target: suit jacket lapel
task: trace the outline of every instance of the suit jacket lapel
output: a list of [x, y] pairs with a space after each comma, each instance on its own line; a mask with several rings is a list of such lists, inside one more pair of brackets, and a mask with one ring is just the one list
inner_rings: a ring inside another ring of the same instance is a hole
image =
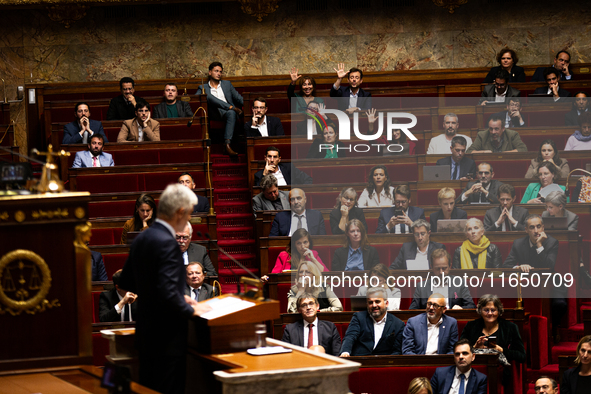
[[301, 320], [299, 322], [298, 320], [296, 327], [296, 331], [294, 340], [296, 345], [304, 347], [303, 331], [304, 329], [304, 322], [305, 321]]
[[279, 193], [279, 196], [282, 204], [282, 208], [288, 207], [286, 208], [289, 209], [289, 201], [287, 197], [282, 193]]
[[447, 323], [445, 314], [441, 316], [443, 320], [439, 328], [438, 343], [438, 354], [442, 354], [443, 348], [443, 342], [445, 334], [446, 328], [446, 323]]
[[426, 353], [428, 342], [428, 334], [427, 317], [425, 312], [424, 317], [424, 319], [419, 320], [420, 329], [423, 334], [421, 334], [423, 338], [421, 338], [425, 341], [423, 342], [425, 347], [424, 351]]
[[[454, 380], [456, 367], [454, 366], [448, 370], [445, 381], [444, 388], [442, 392], [444, 393], [448, 393], [452, 385]], [[469, 391], [465, 390], [465, 393], [469, 393]]]
[[475, 370], [472, 368], [470, 372], [468, 382], [465, 391], [465, 393], [472, 393], [473, 388], [475, 384], [476, 376]]

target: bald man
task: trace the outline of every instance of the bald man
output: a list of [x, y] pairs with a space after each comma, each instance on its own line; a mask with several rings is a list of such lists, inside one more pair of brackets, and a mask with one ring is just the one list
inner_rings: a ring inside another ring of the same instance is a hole
[[304, 228], [308, 231], [310, 235], [326, 235], [326, 230], [324, 220], [320, 211], [306, 209], [306, 196], [304, 190], [295, 188], [290, 191], [289, 197], [290, 207], [290, 212], [285, 211], [277, 213], [273, 222], [269, 236], [291, 236], [298, 228]]

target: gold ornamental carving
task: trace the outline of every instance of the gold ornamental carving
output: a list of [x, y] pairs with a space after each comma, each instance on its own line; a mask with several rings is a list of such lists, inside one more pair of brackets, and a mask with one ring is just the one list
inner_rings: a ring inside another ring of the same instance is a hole
[[279, 8], [277, 3], [281, 0], [237, 0], [240, 2], [242, 11], [246, 14], [256, 17], [259, 22], [262, 22], [263, 17], [274, 12]]
[[465, 4], [469, 1], [467, 0], [433, 0], [433, 3], [438, 6], [445, 8], [449, 11], [450, 14], [454, 13], [456, 8], [457, 8], [461, 5]]
[[22, 211], [20, 210], [15, 213], [15, 220], [19, 223], [24, 221], [26, 217], [25, 213]]
[[14, 316], [19, 315], [23, 313], [32, 314], [40, 313], [52, 308], [60, 307], [61, 305], [57, 299], [49, 301], [45, 298], [50, 290], [51, 284], [51, 273], [48, 266], [42, 257], [35, 253], [29, 250], [17, 249], [6, 254], [0, 260], [0, 314], [4, 314], [8, 313]]
[[75, 236], [74, 245], [80, 247], [84, 249], [89, 250], [88, 246], [87, 246], [91, 238], [91, 230], [92, 224], [89, 222], [85, 222], [87, 223], [77, 225], [75, 228]]
[[71, 24], [81, 19], [85, 16], [89, 6], [81, 4], [73, 4], [71, 5], [55, 5], [47, 7], [48, 16], [52, 21], [64, 24], [64, 28], [69, 28]]
[[76, 218], [81, 219], [85, 217], [85, 209], [81, 207], [77, 207], [75, 210], [74, 215], [75, 213]]
[[59, 209], [46, 211], [40, 210], [36, 211], [32, 211], [31, 215], [33, 219], [41, 219], [66, 218], [69, 216], [68, 211], [69, 210], [65, 209], [57, 208]]
[[0, 220], [4, 220], [5, 221], [9, 219], [9, 215], [8, 212], [5, 211], [0, 214]]

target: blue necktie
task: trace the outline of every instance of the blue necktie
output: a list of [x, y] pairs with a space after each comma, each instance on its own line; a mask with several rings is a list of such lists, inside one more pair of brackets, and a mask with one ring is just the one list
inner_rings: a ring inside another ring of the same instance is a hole
[[465, 376], [466, 375], [462, 374], [460, 376], [460, 385], [459, 389], [458, 394], [465, 394]]
[[459, 164], [456, 163], [455, 166], [455, 170], [453, 175], [452, 180], [458, 180], [459, 178]]

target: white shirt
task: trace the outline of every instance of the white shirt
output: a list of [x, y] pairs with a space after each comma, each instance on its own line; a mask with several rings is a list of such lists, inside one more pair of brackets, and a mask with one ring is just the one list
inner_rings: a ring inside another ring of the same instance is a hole
[[[461, 381], [459, 375], [460, 377], [461, 372], [456, 368], [456, 370], [453, 382], [450, 389], [449, 394], [458, 394], [459, 392], [460, 385]], [[471, 371], [471, 369], [464, 373], [465, 378], [464, 385], [464, 392], [466, 393], [469, 378]]]
[[[291, 236], [298, 228], [298, 216], [295, 212], [291, 212], [291, 218], [292, 216], [290, 231], [289, 236]], [[306, 215], [306, 211], [304, 210], [300, 216], [301, 216], [301, 224], [302, 222], [301, 228], [308, 230], [307, 223]]]
[[387, 311], [386, 314], [381, 321], [377, 322], [372, 318], [374, 322], [374, 350], [381, 338], [382, 337], [386, 322], [388, 315]]
[[415, 261], [420, 262], [424, 265], [429, 266], [428, 255], [428, 246], [424, 253], [420, 251], [419, 247], [417, 247], [416, 258], [415, 256]]
[[184, 264], [186, 267], [189, 263], [188, 254], [188, 250], [184, 252], [183, 251], [183, 256]]
[[263, 119], [263, 121], [260, 125], [255, 123], [256, 122], [251, 122], [251, 128], [257, 128], [262, 137], [268, 137], [268, 132], [266, 120], [266, 114]]
[[[505, 126], [506, 128], [511, 127], [511, 118], [509, 114], [509, 111], [507, 111], [506, 116], [505, 122]], [[520, 122], [520, 125], [524, 125], [525, 123], [522, 119]]]
[[[198, 300], [198, 295], [202, 287], [203, 286], [200, 286], [196, 289], [190, 286], [189, 287], [191, 290], [191, 299], [196, 300]], [[197, 294], [195, 294], [195, 290], [197, 290]]]
[[504, 92], [505, 93], [499, 94], [497, 89], [495, 87], [495, 102], [505, 102], [505, 98], [507, 94], [508, 90], [508, 87], [507, 87]]
[[222, 87], [221, 80], [218, 84], [217, 88], [214, 88], [211, 83], [211, 81], [208, 82], [208, 83], [211, 89], [211, 91], [212, 95], [222, 101], [227, 103], [227, 99], [226, 99], [222, 89]]
[[284, 176], [281, 171], [279, 166], [277, 166], [277, 171], [272, 174], [276, 177], [278, 184], [278, 186], [287, 186], [287, 184]]
[[378, 195], [374, 189], [373, 194], [370, 196], [367, 189], [365, 189], [360, 196], [358, 202], [358, 207], [390, 207], [394, 205], [394, 196], [395, 188], [392, 186], [390, 186], [390, 197], [387, 198], [385, 189], [382, 190], [379, 195], [380, 199], [378, 203]]
[[[553, 96], [554, 94], [551, 88], [549, 86], [548, 89], [547, 93], [548, 95], [552, 95]], [[554, 97], [554, 101], [558, 101], [560, 99], [559, 95], [558, 97]]]
[[349, 101], [349, 108], [355, 108], [359, 106], [357, 104], [359, 91], [358, 89], [356, 94], [354, 94], [351, 90]]
[[[485, 202], [489, 202], [486, 198], [484, 193], [479, 193], [479, 202]], [[463, 194], [462, 192], [462, 198], [461, 196], [462, 201], [466, 201], [468, 198], [466, 195], [465, 191]], [[483, 188], [487, 191], [489, 191], [491, 184], [491, 182], [489, 182], [487, 186]], [[483, 200], [484, 197], [484, 201]]]
[[[312, 327], [313, 335], [313, 344], [311, 345], [319, 345], [318, 338], [318, 318], [316, 318], [314, 322], [311, 323], [315, 326]], [[308, 348], [308, 343], [309, 327], [307, 327], [311, 324], [304, 320], [304, 326], [303, 337], [304, 341], [303, 346], [304, 348]]]
[[[100, 158], [100, 156], [94, 156], [91, 152], [92, 166], [95, 167], [101, 167]], [[96, 162], [95, 161], [96, 158]], [[96, 163], [96, 165], [94, 164]]]
[[[120, 316], [120, 321], [125, 321], [124, 318], [124, 312], [123, 314], [124, 309], [119, 308], [119, 304], [115, 304], [115, 309]], [[127, 321], [133, 321], [133, 319], [131, 309], [131, 305], [129, 304], [130, 305], [129, 310], [129, 319], [131, 319]], [[119, 299], [120, 302], [123, 298], [119, 293], [120, 292], [116, 292], [117, 295]], [[125, 304], [124, 307], [125, 309]]]
[[428, 340], [425, 354], [428, 355], [438, 354], [438, 347], [439, 329], [443, 321], [443, 315], [438, 322], [434, 324], [430, 323], [426, 315], [427, 320], [428, 334]]
[[[451, 140], [447, 140], [445, 133], [443, 133], [431, 139], [429, 146], [427, 150], [427, 154], [450, 154]], [[472, 139], [468, 136], [460, 134], [456, 134], [456, 136], [460, 136], [465, 138], [467, 143], [466, 148], [467, 149], [472, 145]]]
[[139, 121], [136, 120], [136, 122], [138, 126], [138, 141], [143, 141], [143, 137], [144, 133], [143, 132], [143, 128]]

